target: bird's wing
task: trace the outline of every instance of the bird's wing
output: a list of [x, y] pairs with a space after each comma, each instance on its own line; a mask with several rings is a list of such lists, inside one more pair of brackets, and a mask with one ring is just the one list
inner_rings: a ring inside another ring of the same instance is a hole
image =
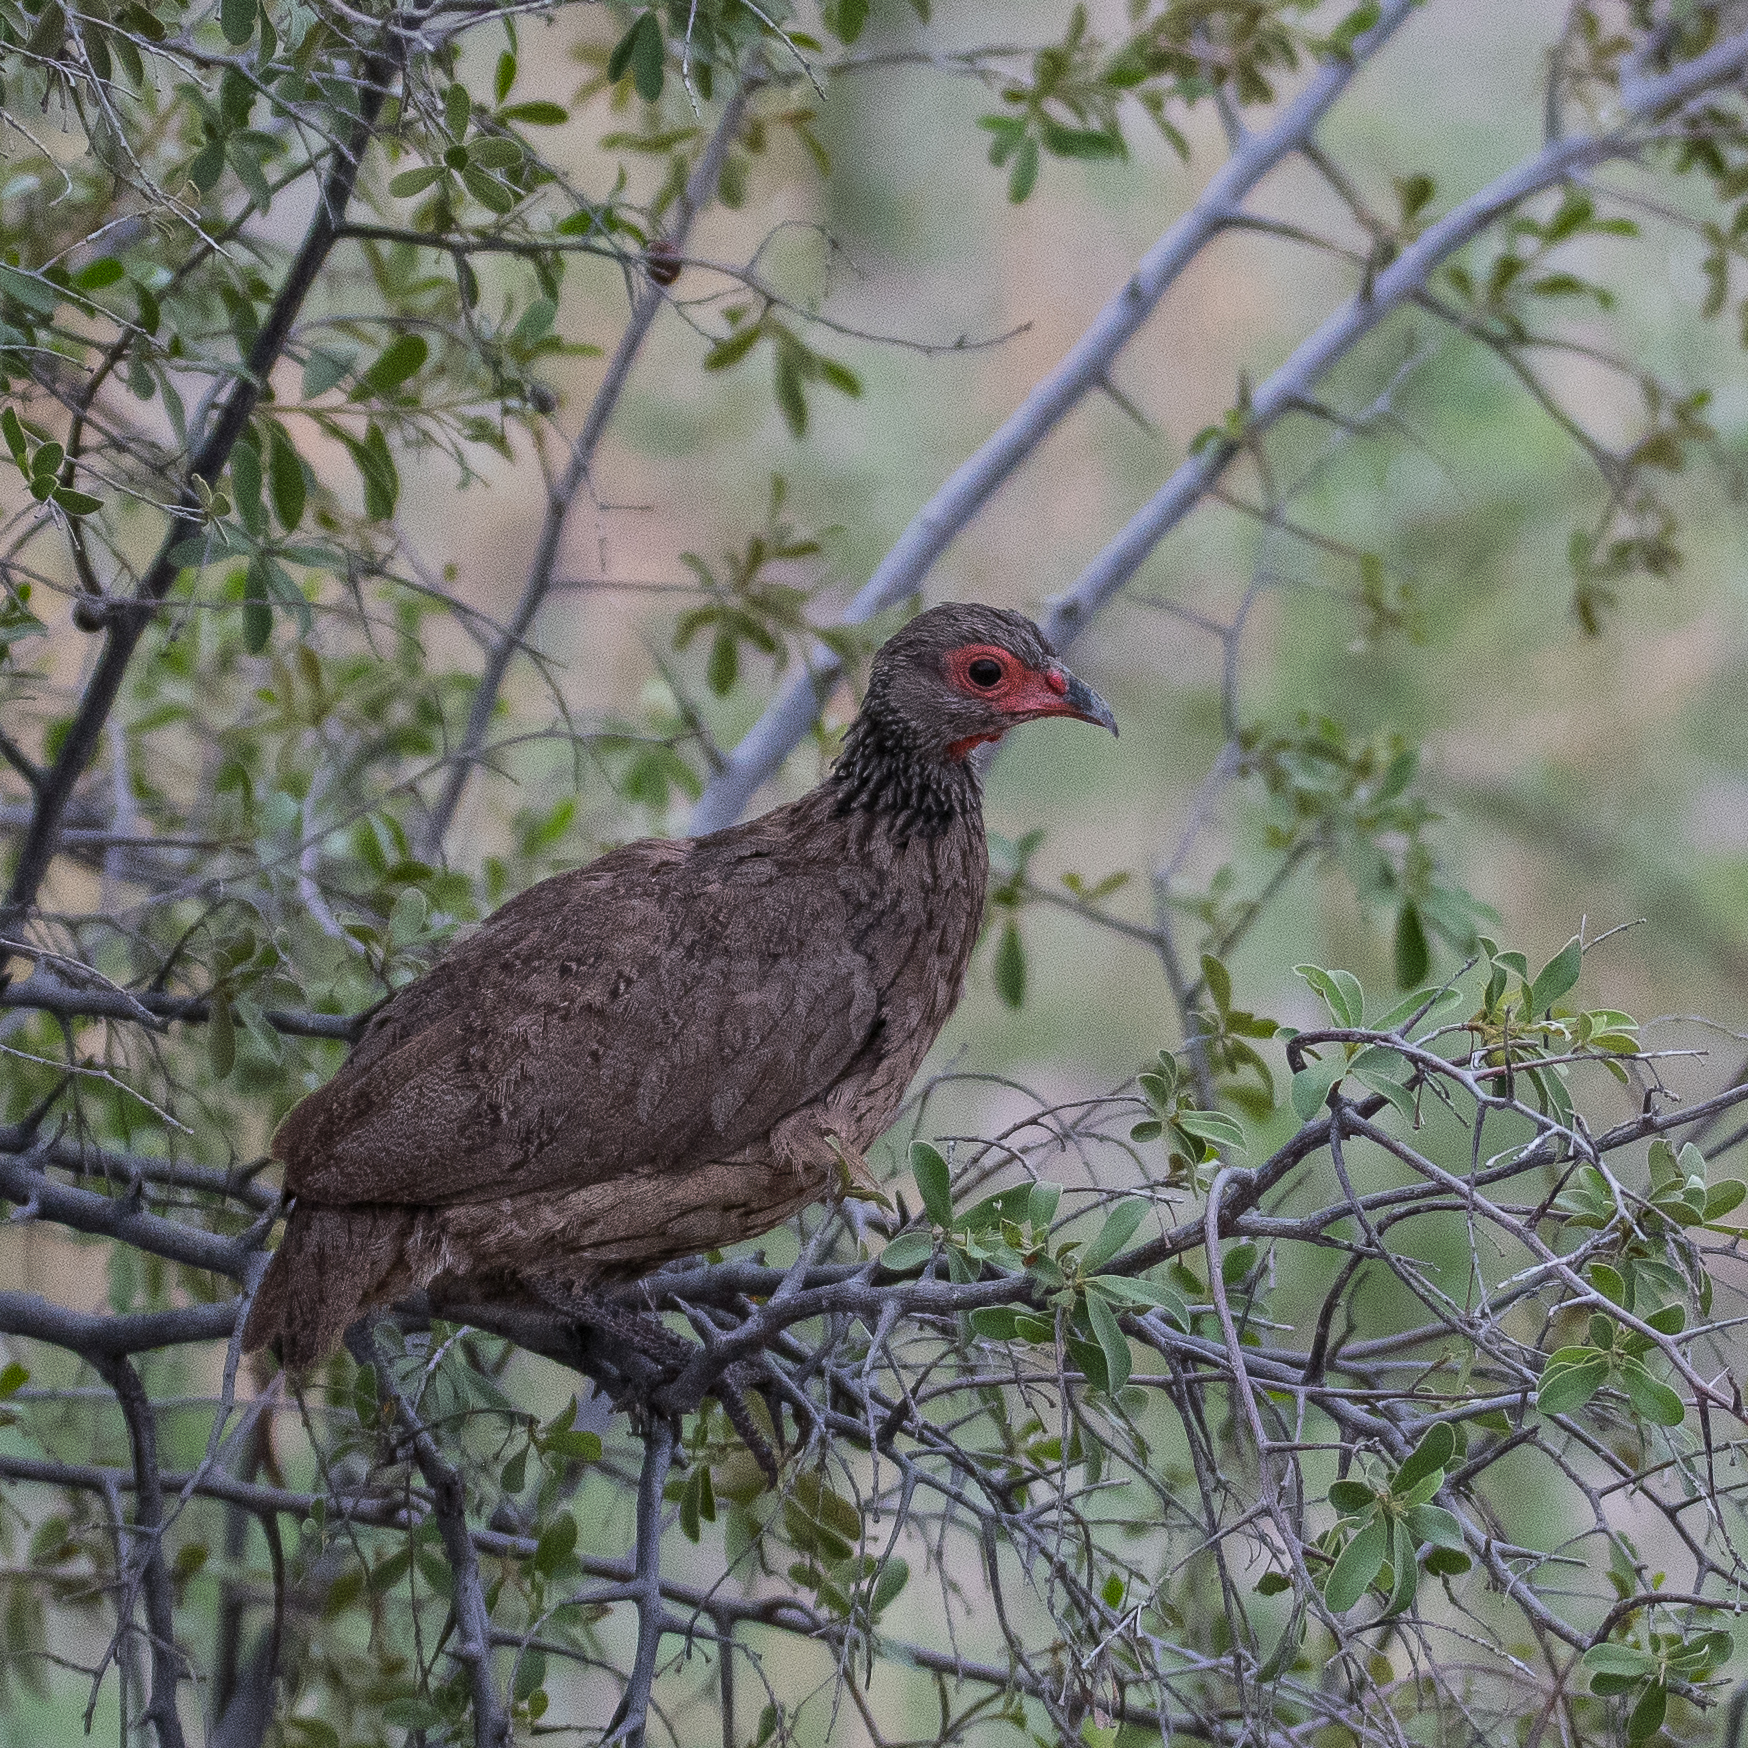
[[655, 842], [633, 844], [580, 871], [543, 882], [503, 909], [385, 1008], [344, 1068], [288, 1116], [274, 1142], [290, 1190], [319, 1202], [434, 1205], [579, 1186], [631, 1169], [680, 1169], [754, 1145], [779, 1119], [826, 1092], [869, 1042], [881, 1018], [875, 967], [858, 947], [854, 895], [833, 878], [786, 878], [782, 860], [754, 840], [742, 851]]

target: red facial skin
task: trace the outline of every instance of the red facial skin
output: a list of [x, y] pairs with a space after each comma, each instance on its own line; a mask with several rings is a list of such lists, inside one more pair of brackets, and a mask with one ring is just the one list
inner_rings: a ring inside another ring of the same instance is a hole
[[[961, 761], [978, 745], [999, 740], [1008, 727], [1049, 715], [1069, 716], [1090, 720], [1067, 699], [1069, 680], [1060, 667], [1053, 664], [1042, 672], [1028, 668], [1014, 654], [1000, 647], [972, 644], [947, 652], [946, 665], [951, 683], [968, 696], [988, 702], [1008, 716], [1009, 722], [1000, 730], [969, 737], [951, 744], [947, 749], [950, 760]], [[987, 659], [1002, 667], [1002, 680], [990, 688], [977, 685], [970, 677], [971, 664]]]

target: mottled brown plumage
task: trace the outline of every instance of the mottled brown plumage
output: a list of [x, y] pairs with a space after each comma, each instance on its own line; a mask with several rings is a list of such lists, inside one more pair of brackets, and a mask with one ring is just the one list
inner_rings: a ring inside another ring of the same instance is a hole
[[990, 607], [959, 605], [920, 614], [877, 653], [863, 707], [831, 776], [808, 795], [746, 824], [691, 841], [640, 840], [522, 892], [381, 1009], [343, 1069], [290, 1113], [273, 1140], [295, 1205], [245, 1331], [250, 1350], [276, 1339], [294, 1367], [321, 1357], [360, 1312], [416, 1288], [473, 1299], [578, 1291], [767, 1230], [813, 1199], [884, 1130], [957, 999], [981, 918], [988, 865], [972, 748], [1037, 715], [1071, 715], [1115, 727], [1106, 705], [1062, 668], [1031, 621]]

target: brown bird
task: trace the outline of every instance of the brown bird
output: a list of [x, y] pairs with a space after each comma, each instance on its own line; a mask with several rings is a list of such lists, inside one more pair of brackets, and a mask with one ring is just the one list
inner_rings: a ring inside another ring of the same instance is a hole
[[423, 1287], [436, 1299], [542, 1301], [639, 1275], [660, 1262], [765, 1232], [839, 1182], [893, 1118], [911, 1078], [957, 1003], [984, 906], [988, 862], [973, 749], [1027, 720], [1062, 715], [1116, 728], [1109, 706], [1063, 666], [1031, 620], [984, 605], [944, 605], [917, 616], [877, 652], [863, 704], [830, 775], [808, 795], [750, 822], [692, 840], [639, 840], [522, 892], [381, 1009], [340, 1072], [291, 1111], [271, 1143], [295, 1203], [244, 1334], [250, 1351], [275, 1340], [292, 1368], [320, 1359], [361, 1312]]

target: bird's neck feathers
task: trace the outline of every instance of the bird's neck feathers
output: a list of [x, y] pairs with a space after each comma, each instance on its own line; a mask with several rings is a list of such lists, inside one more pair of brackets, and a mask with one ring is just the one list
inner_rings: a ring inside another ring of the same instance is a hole
[[896, 828], [900, 836], [937, 836], [964, 819], [979, 820], [981, 813], [981, 783], [970, 758], [943, 759], [936, 748], [926, 745], [911, 722], [872, 694], [848, 732], [828, 782], [837, 815], [871, 812]]

